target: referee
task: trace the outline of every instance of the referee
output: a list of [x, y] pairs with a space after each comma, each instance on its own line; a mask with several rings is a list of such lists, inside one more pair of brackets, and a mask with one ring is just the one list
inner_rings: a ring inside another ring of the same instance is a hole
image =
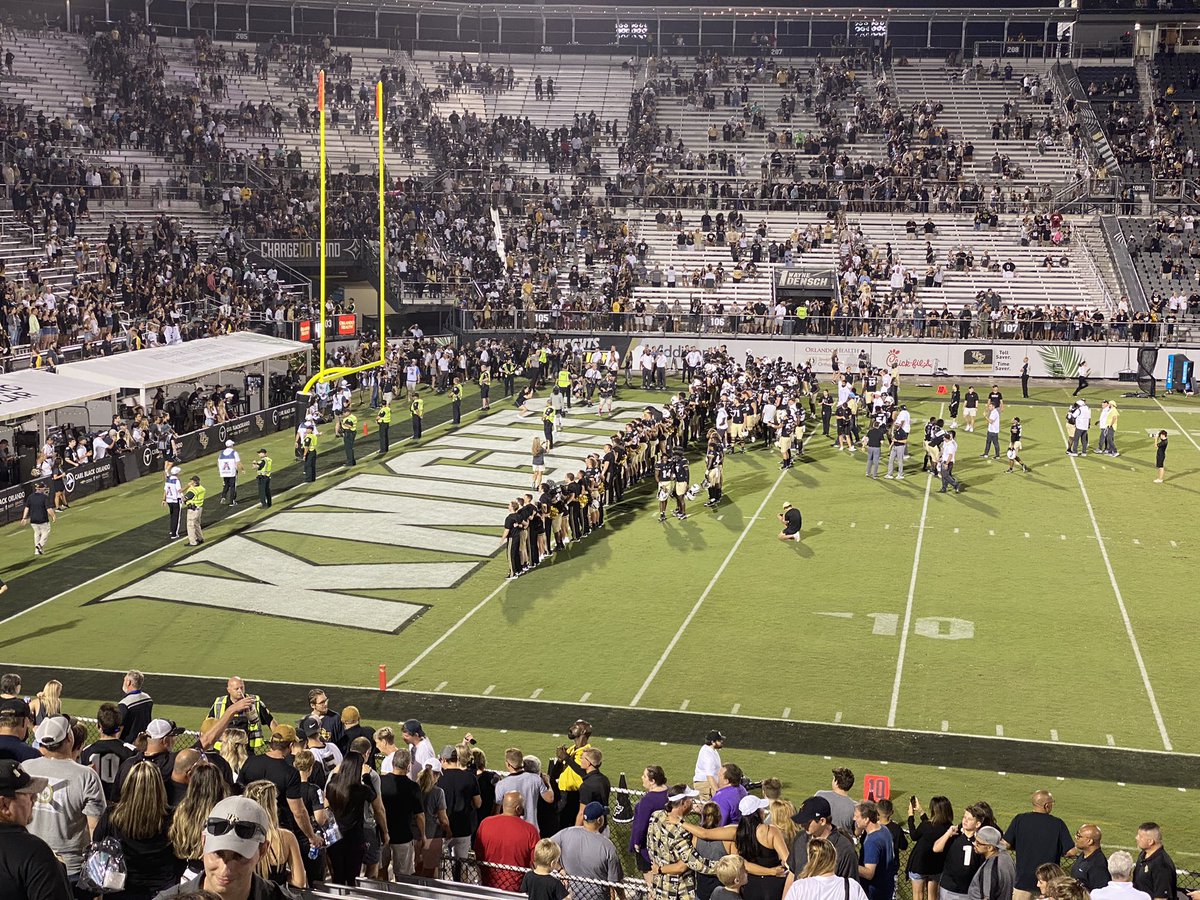
[[257, 451], [258, 457], [253, 464], [256, 470], [256, 479], [258, 490], [260, 508], [269, 508], [272, 504], [271, 478], [273, 469], [273, 460], [268, 456], [266, 448], [261, 448]]

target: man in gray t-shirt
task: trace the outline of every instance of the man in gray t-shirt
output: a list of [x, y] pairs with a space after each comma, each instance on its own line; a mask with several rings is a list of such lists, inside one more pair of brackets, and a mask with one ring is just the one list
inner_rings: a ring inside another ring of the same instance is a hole
[[817, 791], [816, 796], [825, 798], [829, 803], [832, 814], [832, 823], [835, 828], [843, 830], [850, 834], [854, 834], [854, 815], [856, 804], [853, 798], [848, 795], [849, 790], [854, 786], [855, 777], [852, 771], [843, 767], [839, 767], [832, 770], [832, 790]]
[[35, 800], [28, 830], [47, 843], [62, 860], [72, 881], [77, 877], [82, 865], [82, 857], [90, 840], [90, 836], [105, 811], [105, 799], [102, 785], [97, 773], [71, 759], [72, 743], [70, 722], [62, 715], [44, 719], [35, 732], [42, 758], [25, 762], [21, 768], [30, 776], [47, 778], [48, 786]]
[[507, 792], [518, 792], [522, 797], [524, 812], [523, 819], [533, 825], [538, 826], [538, 799], [553, 803], [554, 794], [547, 778], [538, 771], [537, 760], [530, 758], [527, 762], [520, 749], [511, 748], [505, 751], [505, 762], [508, 773], [495, 784], [495, 795], [497, 802], [495, 809], [486, 811], [490, 814], [498, 814], [500, 807], [499, 801]]
[[968, 889], [968, 897], [972, 900], [1009, 900], [1013, 897], [1016, 878], [1016, 868], [1012, 856], [1002, 845], [1001, 834], [996, 827], [986, 826], [977, 830], [973, 839], [974, 852], [984, 858], [984, 862], [974, 875]]
[[603, 804], [593, 800], [584, 808], [583, 825], [570, 827], [558, 832], [552, 839], [560, 847], [562, 864], [568, 875], [610, 882], [619, 882], [623, 880], [622, 869], [612, 840], [599, 832], [604, 828], [607, 811]]

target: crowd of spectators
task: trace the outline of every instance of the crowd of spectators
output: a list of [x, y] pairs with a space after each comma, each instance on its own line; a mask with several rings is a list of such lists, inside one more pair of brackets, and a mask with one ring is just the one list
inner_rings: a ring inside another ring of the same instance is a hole
[[[17, 895], [57, 900], [97, 894], [88, 878], [91, 840], [123, 859], [126, 895], [150, 898], [221, 886], [220, 897], [288, 899], [298, 890], [324, 883], [353, 886], [358, 878], [405, 880], [412, 874], [480, 884], [530, 896], [602, 900], [613, 894], [675, 900], [744, 896], [751, 900], [813, 900], [824, 897], [893, 900], [904, 878], [918, 900], [941, 893], [1001, 900], [1038, 896], [1062, 900], [1175, 900], [1181, 881], [1157, 823], [1145, 821], [1135, 831], [1136, 854], [1114, 849], [1100, 827], [1082, 819], [1075, 830], [1057, 815], [1053, 793], [1036, 789], [1022, 810], [1001, 810], [976, 796], [956, 815], [951, 799], [935, 792], [924, 805], [914, 793], [901, 813], [890, 799], [855, 800], [855, 772], [837, 765], [825, 784], [793, 785], [773, 775], [752, 782], [720, 731], [711, 731], [683, 774], [648, 760], [633, 791], [614, 790], [590, 723], [579, 718], [565, 729], [566, 741], [548, 747], [548, 763], [516, 746], [488, 752], [470, 732], [447, 734], [440, 753], [420, 720], [372, 726], [353, 704], [337, 709], [324, 687], [311, 688], [306, 713], [296, 722], [278, 714], [238, 676], [230, 677], [195, 733], [155, 713], [152, 679], [133, 669], [122, 677], [119, 702], [101, 702], [90, 727], [63, 704], [64, 683], [52, 678], [35, 697], [25, 697], [17, 673], [0, 676], [0, 863]], [[55, 803], [32, 802], [53, 780]], [[233, 865], [231, 852], [251, 864]], [[204, 709], [211, 695], [194, 699]]]

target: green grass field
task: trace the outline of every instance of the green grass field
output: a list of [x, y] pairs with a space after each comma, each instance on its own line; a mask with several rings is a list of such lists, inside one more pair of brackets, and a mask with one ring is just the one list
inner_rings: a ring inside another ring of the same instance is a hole
[[[1187, 601], [1195, 549], [1190, 520], [1200, 482], [1200, 406], [1183, 398], [1120, 401], [1119, 458], [1064, 456], [1063, 418], [1071, 394], [1060, 386], [1040, 386], [1028, 402], [1009, 384], [1004, 419], [1022, 417], [1029, 474], [1002, 474], [1006, 462], [982, 460], [983, 432], [960, 434], [959, 476], [967, 492], [942, 496], [921, 471], [918, 441], [904, 482], [866, 479], [863, 453], [837, 453], [818, 435], [810, 438], [803, 462], [782, 475], [773, 454], [758, 450], [726, 460], [726, 502], [711, 512], [694, 503], [688, 521], [658, 524], [652, 493], [644, 488], [610, 511], [609, 526], [513, 583], [498, 544], [502, 497], [527, 491], [528, 439], [541, 430], [536, 417], [519, 421], [498, 397], [488, 418], [471, 413], [458, 429], [437, 426], [416, 449], [401, 444], [384, 461], [374, 457], [374, 432], [358, 441], [359, 465], [341, 471], [341, 449], [326, 439], [318, 484], [296, 486], [289, 434], [265, 441], [281, 471], [273, 510], [244, 503], [233, 517], [207, 525], [205, 555], [179, 541], [166, 546], [159, 482], [149, 477], [84, 501], [61, 517], [45, 557], [34, 559], [28, 529], [0, 531], [0, 570], [12, 586], [3, 600], [4, 666], [35, 665], [156, 672], [371, 687], [383, 664], [395, 689], [808, 721], [1159, 751], [1200, 752], [1200, 707], [1191, 684], [1191, 639], [1199, 617]], [[564, 449], [550, 461], [573, 464], [608, 431], [584, 413], [569, 418]], [[905, 386], [903, 398], [917, 423], [943, 408], [933, 386]], [[784, 500], [803, 510], [805, 540], [800, 545], [775, 541]], [[1171, 432], [1167, 483], [1154, 485], [1152, 432]], [[197, 589], [185, 599], [137, 599], [160, 591], [164, 581]], [[997, 784], [947, 770], [963, 789], [1002, 793]], [[829, 766], [818, 754], [788, 758], [803, 776]], [[1094, 408], [1118, 390], [1097, 384], [1087, 392]], [[408, 434], [407, 412], [396, 411], [392, 442]], [[215, 495], [215, 462], [194, 464]], [[627, 389], [620, 398], [634, 407], [647, 396]], [[1174, 790], [1143, 788], [1156, 804]], [[441, 398], [432, 398], [430, 417], [444, 414]], [[253, 500], [253, 481], [245, 477], [242, 499]], [[1019, 798], [1029, 785], [1004, 789]]]

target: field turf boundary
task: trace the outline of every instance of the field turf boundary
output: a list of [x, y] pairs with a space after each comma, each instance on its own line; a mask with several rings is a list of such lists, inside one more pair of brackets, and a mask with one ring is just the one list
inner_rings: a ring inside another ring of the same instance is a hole
[[[591, 721], [596, 736], [699, 746], [707, 730], [717, 729], [733, 737], [732, 746], [752, 750], [895, 762], [919, 765], [1184, 788], [1200, 787], [1200, 755], [1066, 743], [728, 715], [710, 713], [482, 696], [270, 681], [250, 677], [252, 685], [269, 687], [270, 706], [280, 710], [305, 710], [310, 687], [321, 686], [332, 694], [334, 706], [356, 705], [365, 721], [396, 723], [411, 718], [442, 725], [562, 734], [577, 717]], [[119, 697], [123, 671], [29, 665], [0, 661], [0, 671], [19, 673], [28, 685], [68, 676], [71, 696], [114, 701]], [[146, 672], [148, 693], [161, 705], [204, 707], [225, 691], [226, 678]]]

